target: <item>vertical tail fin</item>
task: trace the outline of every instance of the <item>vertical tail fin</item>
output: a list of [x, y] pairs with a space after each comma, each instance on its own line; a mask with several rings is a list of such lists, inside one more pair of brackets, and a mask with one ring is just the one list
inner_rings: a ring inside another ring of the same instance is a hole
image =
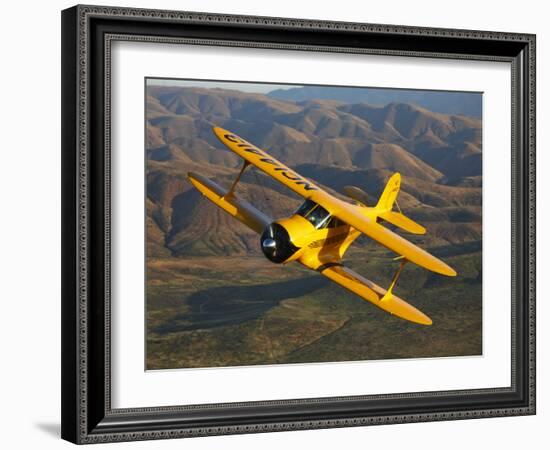
[[401, 177], [399, 173], [395, 173], [388, 181], [384, 190], [375, 208], [381, 212], [391, 211], [394, 203], [399, 193], [401, 181]]
[[375, 207], [378, 217], [410, 233], [417, 234], [422, 234], [426, 233], [426, 228], [401, 213], [401, 209], [400, 212], [392, 211], [393, 205], [397, 199], [401, 185], [401, 175], [398, 173], [394, 173], [386, 185], [378, 202]]

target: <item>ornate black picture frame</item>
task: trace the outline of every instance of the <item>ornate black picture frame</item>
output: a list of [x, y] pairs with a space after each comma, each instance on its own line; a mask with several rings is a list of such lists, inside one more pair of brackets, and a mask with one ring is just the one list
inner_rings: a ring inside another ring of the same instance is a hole
[[[76, 444], [322, 428], [535, 414], [535, 35], [525, 34], [289, 19], [89, 6], [76, 6], [62, 12], [62, 404], [62, 437]], [[337, 52], [510, 62], [512, 69], [512, 193], [512, 357], [511, 386], [484, 389], [249, 402], [223, 404], [113, 409], [111, 405], [110, 237], [110, 50], [112, 42], [118, 40], [169, 43], [186, 43], [328, 52]]]

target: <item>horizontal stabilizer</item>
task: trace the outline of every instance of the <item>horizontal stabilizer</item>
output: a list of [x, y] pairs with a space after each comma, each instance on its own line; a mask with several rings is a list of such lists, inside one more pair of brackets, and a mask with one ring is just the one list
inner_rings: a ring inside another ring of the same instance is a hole
[[345, 266], [338, 264], [334, 264], [320, 270], [323, 275], [378, 307], [396, 316], [414, 323], [425, 325], [431, 325], [432, 321], [429, 317], [416, 308], [400, 298], [393, 294], [383, 298], [387, 291], [371, 281], [363, 277]]
[[229, 189], [223, 188], [213, 181], [201, 175], [190, 172], [188, 177], [193, 186], [198, 189], [201, 193], [215, 204], [259, 234], [261, 234], [267, 225], [269, 225], [272, 221], [269, 217], [257, 209], [247, 201], [241, 198], [233, 192], [228, 195]]
[[417, 234], [426, 234], [426, 229], [422, 226], [411, 219], [407, 217], [401, 213], [393, 211], [388, 211], [383, 213], [379, 213], [378, 216], [384, 220], [410, 233]]

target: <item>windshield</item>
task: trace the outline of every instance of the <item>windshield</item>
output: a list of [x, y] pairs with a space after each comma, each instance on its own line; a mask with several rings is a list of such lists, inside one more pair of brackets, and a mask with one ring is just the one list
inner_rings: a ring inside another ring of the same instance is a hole
[[311, 223], [316, 227], [314, 228], [320, 229], [327, 225], [330, 214], [326, 209], [314, 202], [310, 200], [306, 200], [295, 213], [307, 219]]

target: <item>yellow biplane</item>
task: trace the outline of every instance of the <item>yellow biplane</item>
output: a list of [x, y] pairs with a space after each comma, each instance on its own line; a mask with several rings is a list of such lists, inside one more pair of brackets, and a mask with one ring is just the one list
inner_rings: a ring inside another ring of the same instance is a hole
[[[432, 319], [397, 296], [392, 292], [405, 263], [409, 261], [429, 270], [445, 276], [456, 276], [456, 271], [442, 261], [380, 224], [381, 219], [413, 234], [425, 234], [425, 228], [393, 209], [400, 188], [401, 178], [399, 173], [395, 173], [388, 182], [376, 206], [368, 207], [365, 202], [366, 195], [360, 188], [346, 187], [346, 195], [353, 200], [354, 204], [336, 198], [247, 141], [230, 132], [215, 126], [213, 130], [222, 143], [244, 160], [242, 168], [232, 185], [227, 189], [197, 173], [188, 173], [188, 179], [206, 197], [225, 211], [259, 234], [261, 248], [265, 256], [274, 263], [287, 263], [296, 261], [310, 269], [314, 270], [382, 309], [405, 320], [424, 325], [432, 325]], [[305, 201], [292, 216], [274, 221], [238, 195], [234, 189], [248, 165], [253, 165], [303, 197]], [[400, 264], [387, 290], [347, 268], [340, 262], [352, 242], [362, 233], [399, 255]]]

